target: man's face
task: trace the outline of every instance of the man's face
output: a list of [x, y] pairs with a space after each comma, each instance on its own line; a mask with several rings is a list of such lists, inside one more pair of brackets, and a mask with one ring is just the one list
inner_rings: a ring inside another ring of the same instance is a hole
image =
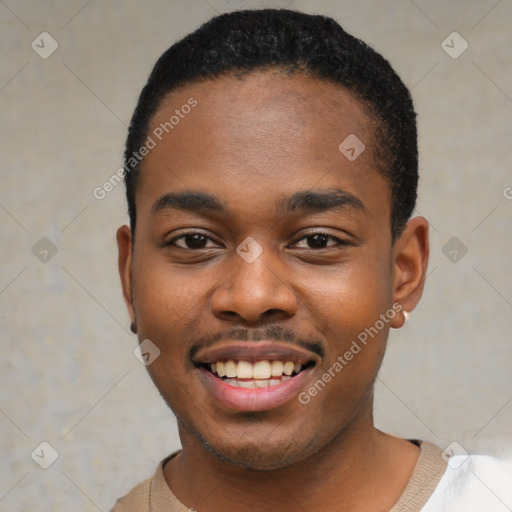
[[[260, 72], [241, 79], [226, 77], [191, 85], [170, 94], [154, 117], [148, 135], [193, 96], [198, 104], [150, 151], [144, 161], [136, 196], [137, 220], [134, 251], [131, 263], [131, 300], [140, 340], [149, 339], [160, 348], [161, 354], [148, 368], [157, 387], [178, 418], [180, 426], [232, 463], [259, 468], [281, 467], [302, 460], [318, 452], [337, 436], [370, 428], [374, 379], [380, 366], [391, 321], [385, 323], [349, 361], [344, 356], [365, 329], [372, 327], [393, 304], [393, 255], [390, 230], [390, 195], [388, 182], [377, 172], [372, 138], [361, 105], [340, 86], [309, 78]], [[337, 146], [352, 133], [367, 146], [353, 162]], [[308, 392], [323, 375], [324, 386], [317, 384], [317, 392]], [[231, 378], [216, 375], [222, 366]], [[334, 365], [343, 356], [343, 368]]]

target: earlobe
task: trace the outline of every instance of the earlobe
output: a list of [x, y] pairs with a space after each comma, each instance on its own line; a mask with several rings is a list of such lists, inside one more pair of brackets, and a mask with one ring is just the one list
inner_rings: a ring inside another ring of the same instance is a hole
[[122, 286], [123, 295], [132, 323], [135, 321], [135, 315], [132, 300], [132, 278], [131, 274], [132, 266], [132, 237], [130, 227], [126, 225], [119, 227], [116, 235], [118, 250], [118, 268]]
[[417, 217], [410, 220], [399, 239], [395, 242], [393, 253], [393, 301], [401, 305], [401, 313], [395, 316], [390, 325], [395, 328], [401, 327], [405, 322], [407, 314], [415, 308], [419, 301], [423, 291], [429, 255], [428, 222], [424, 217]]

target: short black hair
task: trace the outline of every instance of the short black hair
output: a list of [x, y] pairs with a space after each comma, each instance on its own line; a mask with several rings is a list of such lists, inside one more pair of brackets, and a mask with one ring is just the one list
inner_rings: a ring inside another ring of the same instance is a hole
[[365, 108], [372, 122], [374, 143], [373, 154], [379, 170], [389, 181], [391, 192], [391, 233], [394, 241], [402, 231], [415, 208], [418, 180], [418, 158], [416, 117], [410, 92], [388, 62], [364, 42], [348, 33], [332, 18], [320, 15], [312, 15], [285, 9], [260, 9], [235, 11], [216, 16], [165, 51], [157, 61], [139, 98], [129, 128], [124, 157], [125, 181], [131, 229], [134, 236], [136, 221], [135, 195], [142, 160], [133, 158], [146, 141], [150, 123], [162, 101], [171, 91], [190, 83], [216, 78], [222, 75], [244, 73], [261, 70], [277, 69], [290, 73], [300, 73], [339, 84], [355, 96]]

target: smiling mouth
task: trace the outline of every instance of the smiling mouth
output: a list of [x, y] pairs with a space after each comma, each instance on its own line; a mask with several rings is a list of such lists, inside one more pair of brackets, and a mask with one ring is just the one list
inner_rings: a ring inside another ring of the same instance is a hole
[[277, 359], [269, 360], [261, 360], [252, 362], [244, 360], [239, 360], [229, 359], [224, 361], [222, 360], [210, 363], [202, 363], [199, 366], [205, 369], [228, 385], [236, 388], [255, 389], [267, 388], [278, 385], [297, 376], [302, 372], [315, 365], [314, 361], [295, 362], [290, 360], [281, 360]]

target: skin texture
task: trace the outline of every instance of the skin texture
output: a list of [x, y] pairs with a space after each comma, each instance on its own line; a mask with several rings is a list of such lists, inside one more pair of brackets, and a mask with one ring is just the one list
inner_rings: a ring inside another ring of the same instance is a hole
[[[163, 468], [168, 485], [183, 503], [202, 512], [247, 509], [256, 512], [301, 506], [323, 511], [388, 510], [399, 497], [410, 476], [420, 451], [412, 443], [378, 432], [373, 425], [373, 385], [383, 357], [389, 329], [402, 327], [405, 316], [400, 312], [305, 406], [295, 396], [275, 409], [254, 412], [234, 411], [214, 398], [202, 380], [191, 358], [197, 350], [231, 340], [285, 339], [299, 345], [314, 343], [319, 347], [316, 362], [301, 391], [309, 389], [351, 345], [355, 338], [395, 304], [410, 312], [421, 298], [428, 257], [428, 223], [422, 218], [412, 219], [399, 239], [392, 245], [390, 226], [390, 184], [377, 172], [372, 149], [371, 123], [359, 102], [340, 86], [316, 79], [267, 71], [191, 84], [168, 95], [152, 121], [150, 132], [193, 96], [199, 104], [145, 157], [136, 198], [137, 218], [134, 247], [128, 225], [118, 229], [119, 265], [125, 300], [132, 320], [137, 323], [139, 340], [151, 339], [162, 353], [148, 368], [151, 377], [177, 418], [183, 450]], [[337, 188], [356, 197], [364, 207], [345, 206], [335, 210], [282, 212], [275, 203], [301, 191], [327, 192]], [[227, 210], [152, 209], [163, 193], [199, 191], [215, 196]], [[337, 148], [350, 133], [365, 143], [367, 149], [352, 163]], [[241, 258], [235, 248], [251, 235], [264, 251], [252, 264]], [[207, 238], [178, 238], [186, 233], [199, 233]]]

